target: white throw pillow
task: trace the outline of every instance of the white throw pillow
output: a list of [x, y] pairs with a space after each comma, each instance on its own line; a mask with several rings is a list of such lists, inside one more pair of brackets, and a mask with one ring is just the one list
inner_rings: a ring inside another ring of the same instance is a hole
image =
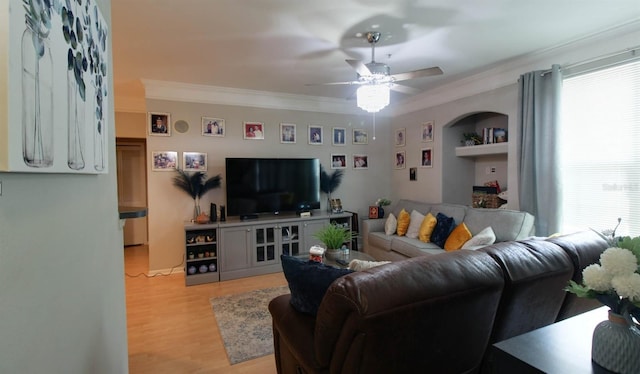
[[397, 225], [397, 220], [393, 213], [390, 213], [385, 223], [385, 233], [387, 236], [392, 235], [396, 233]]
[[482, 247], [488, 245], [495, 243], [496, 237], [494, 232], [491, 227], [487, 227], [481, 231], [466, 242], [464, 244], [461, 249], [469, 249], [474, 250]]
[[390, 263], [390, 261], [369, 261], [354, 259], [349, 264], [348, 268], [351, 270], [356, 271], [360, 271], [368, 269], [382, 265]]
[[419, 233], [420, 227], [425, 217], [424, 215], [415, 210], [413, 210], [410, 217], [410, 223], [406, 233], [406, 237], [414, 239], [418, 237]]

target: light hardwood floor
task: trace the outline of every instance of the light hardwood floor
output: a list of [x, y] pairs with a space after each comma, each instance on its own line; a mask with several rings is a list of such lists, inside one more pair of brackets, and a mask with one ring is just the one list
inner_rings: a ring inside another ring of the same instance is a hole
[[263, 374], [276, 373], [274, 358], [273, 354], [230, 366], [209, 300], [212, 297], [247, 292], [251, 290], [286, 285], [286, 281], [282, 273], [273, 274], [216, 283], [185, 287], [184, 274], [177, 274], [148, 278], [144, 276], [132, 277], [127, 275], [137, 275], [148, 271], [148, 250], [146, 246], [125, 247], [125, 275], [129, 364], [129, 369], [131, 374], [150, 373], [257, 373]]

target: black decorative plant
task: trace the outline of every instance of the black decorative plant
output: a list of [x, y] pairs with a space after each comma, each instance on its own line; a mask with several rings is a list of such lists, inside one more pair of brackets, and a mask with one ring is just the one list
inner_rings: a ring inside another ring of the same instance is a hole
[[221, 176], [217, 175], [207, 179], [205, 172], [195, 172], [190, 174], [180, 169], [176, 169], [177, 174], [173, 179], [173, 185], [187, 193], [194, 201], [194, 219], [200, 214], [199, 199], [207, 192], [213, 189], [220, 187], [221, 183]]
[[339, 186], [341, 184], [343, 175], [344, 175], [343, 170], [338, 169], [331, 174], [327, 173], [321, 164], [320, 169], [320, 187], [321, 191], [327, 194], [328, 201], [328, 205], [327, 209], [330, 209], [331, 203], [330, 205], [331, 195]]

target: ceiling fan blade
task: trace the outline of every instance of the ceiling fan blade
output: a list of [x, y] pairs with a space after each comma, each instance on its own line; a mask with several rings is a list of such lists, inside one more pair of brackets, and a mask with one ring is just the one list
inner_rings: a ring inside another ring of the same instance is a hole
[[359, 82], [353, 81], [345, 81], [341, 82], [337, 82], [319, 83], [313, 83], [305, 84], [305, 86], [317, 86], [321, 85], [325, 86], [338, 85], [353, 85], [360, 84]]
[[358, 74], [362, 76], [367, 76], [371, 75], [371, 72], [363, 62], [359, 60], [355, 60], [347, 59], [346, 62], [355, 69]]
[[416, 94], [422, 92], [422, 91], [415, 88], [402, 85], [394, 83], [394, 84], [389, 85], [391, 90], [410, 95]]
[[443, 74], [443, 71], [438, 67], [433, 67], [429, 68], [423, 69], [391, 75], [394, 81], [399, 81], [417, 78], [430, 76], [439, 75]]

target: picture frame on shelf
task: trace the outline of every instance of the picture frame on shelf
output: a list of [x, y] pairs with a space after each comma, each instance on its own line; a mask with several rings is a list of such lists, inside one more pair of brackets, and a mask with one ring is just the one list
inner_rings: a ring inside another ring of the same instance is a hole
[[403, 150], [401, 151], [396, 151], [395, 153], [394, 164], [395, 164], [394, 168], [397, 169], [404, 169], [406, 166], [406, 158], [405, 151]]
[[182, 161], [182, 166], [184, 171], [202, 171], [207, 172], [207, 153], [195, 152], [183, 152]]
[[369, 219], [378, 219], [378, 211], [379, 207], [374, 205], [375, 206], [369, 206]]
[[400, 128], [395, 131], [395, 146], [398, 147], [404, 147], [406, 144], [406, 128]]
[[332, 130], [332, 145], [337, 146], [345, 146], [346, 144], [346, 128], [338, 127], [333, 127]]
[[220, 118], [206, 117], [201, 117], [202, 131], [202, 136], [221, 137], [225, 137], [226, 130], [225, 127], [225, 120]]
[[313, 145], [322, 145], [323, 143], [323, 126], [313, 125], [309, 125], [308, 128], [308, 144]]
[[421, 156], [420, 161], [421, 159], [421, 164], [420, 164], [422, 168], [432, 168], [433, 166], [433, 157], [432, 148], [423, 148], [421, 151]]
[[359, 170], [364, 169], [368, 169], [368, 156], [364, 154], [353, 154], [353, 161], [352, 166], [353, 164], [353, 169]]
[[264, 124], [261, 122], [244, 122], [243, 127], [243, 138], [247, 140], [264, 140]]
[[421, 141], [424, 142], [432, 142], [434, 138], [435, 125], [435, 121], [431, 120], [426, 122], [422, 124], [421, 129]]
[[347, 165], [347, 158], [346, 154], [331, 154], [331, 169], [346, 169]]
[[359, 128], [355, 129], [353, 129], [353, 131], [352, 144], [356, 144], [354, 145], [361, 144], [368, 144], [368, 133], [365, 129]]
[[152, 171], [172, 171], [176, 169], [178, 164], [178, 152], [174, 151], [153, 151], [151, 159], [152, 159]]
[[280, 126], [280, 142], [284, 144], [295, 144], [296, 142], [296, 124], [285, 123], [281, 123]]
[[171, 117], [170, 113], [152, 112], [148, 112], [148, 132], [150, 136], [171, 136]]

